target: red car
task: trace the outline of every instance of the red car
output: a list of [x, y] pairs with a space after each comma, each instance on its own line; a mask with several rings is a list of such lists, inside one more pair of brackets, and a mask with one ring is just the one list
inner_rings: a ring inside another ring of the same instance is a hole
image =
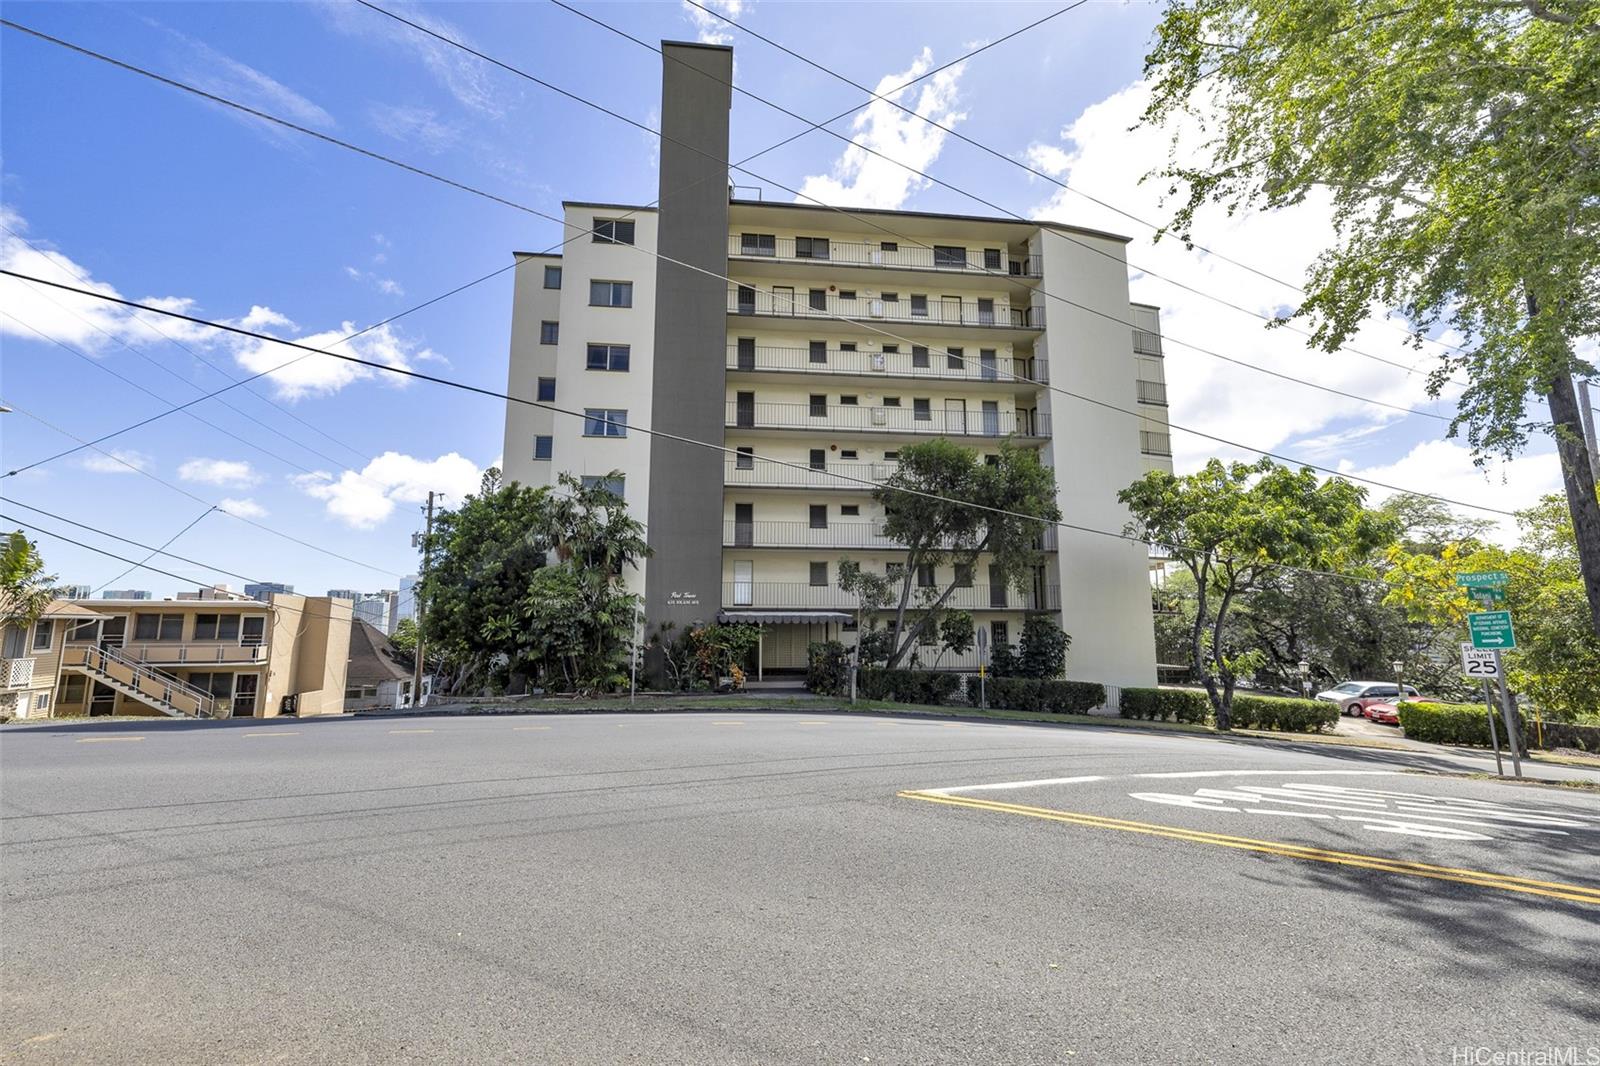
[[[1397, 726], [1400, 724], [1397, 704], [1390, 702], [1381, 702], [1367, 705], [1363, 713], [1366, 719], [1377, 723]], [[1424, 697], [1415, 697], [1406, 701], [1416, 703], [1431, 703], [1438, 702]]]

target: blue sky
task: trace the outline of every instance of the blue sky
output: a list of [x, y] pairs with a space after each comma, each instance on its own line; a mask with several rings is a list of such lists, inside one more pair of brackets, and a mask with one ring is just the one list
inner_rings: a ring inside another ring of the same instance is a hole
[[[207, 318], [247, 323], [281, 337], [324, 344], [505, 265], [513, 249], [542, 249], [562, 239], [555, 225], [254, 120], [7, 29], [0, 36], [0, 127], [5, 259], [20, 269], [58, 264], [132, 299], [158, 298]], [[346, 558], [289, 541], [227, 514], [210, 513], [171, 549], [250, 577], [289, 582], [302, 591], [391, 587], [416, 565], [409, 538], [428, 487], [461, 495], [499, 454], [503, 408], [495, 401], [316, 360], [285, 373], [192, 409], [221, 430], [176, 414], [105, 445], [121, 462], [89, 450], [4, 480], [5, 496], [154, 545], [166, 541], [213, 503]], [[7, 18], [556, 214], [562, 198], [646, 203], [657, 195], [653, 138], [352, 4], [9, 4]], [[1155, 189], [1136, 180], [1165, 156], [1165, 132], [1125, 133], [1137, 116], [1142, 55], [1158, 13], [1151, 4], [1088, 3], [925, 84], [903, 102], [1007, 154], [1148, 218], [1159, 217]], [[0, 417], [7, 471], [75, 444], [35, 418], [88, 439], [227, 383], [201, 356], [236, 376], [288, 358], [176, 322], [146, 325], [109, 308], [12, 284], [0, 289], [0, 395], [18, 411]], [[1401, 418], [1239, 369], [1168, 344], [1174, 420], [1314, 461], [1500, 506], [1521, 506], [1555, 485], [1554, 460], [1535, 455], [1483, 476], [1428, 417]], [[1038, 5], [723, 3], [739, 20], [865, 85], [890, 86], [1050, 11]], [[1141, 227], [912, 120], [878, 110], [833, 127], [1012, 210], [1128, 232], [1134, 261], [1269, 313], [1289, 298], [1285, 291], [1164, 243], [1153, 247]], [[549, 3], [394, 5], [483, 50], [647, 124], [656, 124], [659, 58]], [[355, 342], [360, 355], [503, 389], [511, 303], [506, 274]], [[1448, 413], [1422, 399], [1419, 379], [1355, 356], [1316, 357], [1252, 319], [1139, 276], [1135, 296], [1168, 307], [1168, 334], [1363, 394]], [[738, 85], [820, 119], [861, 103], [864, 94], [737, 31], [696, 19], [678, 3], [581, 5], [646, 41], [726, 34], [736, 51]], [[875, 161], [858, 168], [840, 141], [816, 132], [750, 166], [764, 176], [833, 203], [981, 213], [971, 200]], [[1292, 217], [1219, 220], [1204, 235], [1231, 254], [1296, 278], [1327, 226], [1314, 205]], [[803, 128], [796, 120], [736, 96], [733, 157], [748, 155]], [[40, 536], [50, 567], [65, 581], [102, 584], [126, 566]], [[1397, 332], [1377, 324], [1356, 346], [1411, 362]], [[115, 583], [169, 594], [184, 583], [144, 571]], [[1224, 449], [1179, 435], [1180, 466]], [[168, 559], [155, 564], [201, 581], [243, 582]], [[78, 530], [84, 540], [139, 558], [145, 553]]]

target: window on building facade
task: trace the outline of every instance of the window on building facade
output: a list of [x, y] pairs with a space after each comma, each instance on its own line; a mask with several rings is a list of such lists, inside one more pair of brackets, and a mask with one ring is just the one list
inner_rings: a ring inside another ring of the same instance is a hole
[[810, 394], [808, 398], [809, 417], [827, 417], [827, 399], [825, 394]]
[[898, 243], [894, 241], [880, 241], [880, 250], [887, 252], [893, 252], [898, 251]]
[[928, 298], [926, 294], [912, 294], [910, 297], [910, 312], [913, 317], [926, 317], [928, 314]]
[[953, 246], [935, 245], [933, 249], [934, 265], [938, 267], [965, 267], [967, 263], [967, 251], [965, 247]]
[[795, 257], [825, 260], [830, 258], [829, 239], [817, 237], [795, 237]]
[[815, 448], [808, 451], [808, 467], [812, 470], [826, 470], [826, 449]]
[[736, 469], [745, 470], [753, 470], [754, 466], [754, 449], [750, 446], [741, 446], [736, 449]]
[[588, 344], [586, 355], [586, 369], [593, 370], [624, 372], [629, 371], [631, 352], [629, 345]]
[[848, 300], [853, 301], [857, 298], [857, 294], [855, 290], [840, 290], [838, 295], [840, 300]]
[[195, 620], [194, 639], [198, 641], [217, 640], [238, 640], [240, 616], [236, 614], [197, 614]]
[[85, 675], [76, 673], [62, 673], [59, 691], [60, 702], [64, 704], [75, 705], [83, 703], [87, 692], [87, 679]]
[[825, 364], [827, 360], [826, 342], [821, 340], [811, 340], [809, 343], [809, 362], [815, 364]]
[[984, 249], [983, 253], [984, 259], [984, 266], [986, 270], [998, 270], [1002, 269], [1002, 254], [1000, 249]]
[[886, 450], [884, 453], [884, 459], [887, 461], [898, 461], [899, 457], [899, 452], [896, 450]]
[[842, 352], [856, 352], [858, 349], [857, 342], [840, 342], [839, 349]]
[[811, 310], [825, 311], [827, 298], [826, 295], [826, 290], [818, 288], [809, 289], [808, 296], [808, 305]]
[[901, 401], [901, 397], [897, 396], [884, 396], [882, 402], [882, 406], [887, 407], [893, 407], [898, 408], [902, 406]]
[[844, 394], [840, 396], [840, 405], [845, 406], [859, 406], [858, 396], [851, 394]]
[[890, 561], [885, 564], [885, 570], [886, 576], [893, 580], [898, 580], [904, 575], [905, 569], [905, 563]]
[[959, 347], [951, 347], [946, 350], [947, 362], [947, 368], [959, 370], [964, 368], [964, 349]]
[[912, 346], [912, 364], [914, 368], [928, 368], [930, 365], [930, 360], [929, 349], [925, 346]]
[[556, 398], [556, 379], [545, 377], [537, 378], [537, 388], [536, 397], [539, 402], [554, 402]]
[[809, 521], [809, 528], [816, 529], [825, 529], [828, 525], [828, 509], [826, 505], [820, 504], [813, 504], [808, 507]]
[[1008, 623], [1004, 621], [995, 621], [990, 623], [991, 642], [994, 647], [1010, 646]]
[[54, 623], [52, 619], [41, 618], [35, 621], [32, 642], [32, 650], [36, 652], [49, 650], [53, 642], [53, 627]]
[[214, 698], [225, 699], [232, 696], [234, 689], [234, 674], [225, 672], [199, 672], [190, 674], [186, 680], [190, 686], [209, 692]]
[[859, 457], [857, 451], [853, 449], [842, 449], [839, 454], [840, 460], [855, 460]]
[[957, 587], [968, 588], [973, 587], [974, 581], [974, 567], [970, 564], [963, 564], [957, 563], [954, 567], [955, 584]]
[[183, 616], [179, 614], [167, 614], [141, 613], [135, 615], [134, 639], [140, 641], [178, 641], [182, 639], [183, 627]]
[[931, 421], [931, 400], [926, 398], [913, 398], [914, 421]]
[[558, 343], [559, 329], [558, 321], [541, 321], [540, 343], [544, 345], [554, 345]]
[[240, 641], [243, 646], [259, 646], [264, 643], [265, 627], [265, 618], [258, 616], [247, 616], [242, 619]]
[[593, 243], [602, 243], [633, 245], [635, 241], [635, 222], [631, 220], [595, 218], [593, 222]]
[[550, 460], [553, 455], [553, 436], [547, 435], [537, 435], [534, 440], [533, 459], [538, 460]]
[[590, 306], [619, 307], [632, 307], [633, 283], [624, 281], [591, 280]]
[[748, 255], [775, 256], [775, 234], [741, 233], [741, 254]]
[[858, 504], [844, 504], [840, 506], [840, 512], [842, 516], [859, 516], [860, 512], [860, 508]]
[[625, 486], [625, 477], [610, 477], [590, 475], [582, 475], [580, 481], [582, 487], [586, 489], [595, 488], [605, 492], [620, 500], [624, 498]]
[[824, 561], [811, 561], [809, 565], [809, 583], [811, 587], [826, 587], [828, 583], [828, 564]]
[[936, 579], [935, 567], [930, 564], [920, 564], [917, 569], [917, 583], [919, 587], [928, 588], [935, 587]]
[[627, 409], [605, 409], [585, 408], [585, 414], [583, 435], [590, 437], [627, 437]]
[[879, 299], [886, 304], [893, 304], [898, 303], [898, 292], [884, 292], [880, 294]]
[[544, 267], [543, 283], [544, 289], [560, 289], [562, 282], [562, 268], [558, 266], [548, 265]]

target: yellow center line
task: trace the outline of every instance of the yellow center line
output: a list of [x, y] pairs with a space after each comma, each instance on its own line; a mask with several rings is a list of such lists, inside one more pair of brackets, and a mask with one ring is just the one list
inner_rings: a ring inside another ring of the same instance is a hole
[[246, 737], [264, 737], [293, 736], [300, 735], [300, 731], [274, 731], [270, 732], [255, 732], [243, 734]]
[[75, 742], [82, 743], [109, 742], [125, 742], [142, 741], [146, 739], [145, 736], [114, 736], [110, 737], [98, 737], [80, 738]]
[[535, 725], [533, 726], [514, 726], [512, 731], [528, 731], [549, 730], [551, 727], [547, 725]]
[[742, 726], [746, 724], [744, 721], [714, 721], [710, 724], [718, 726]]
[[430, 734], [435, 731], [432, 729], [402, 729], [398, 730], [389, 730], [390, 735], [399, 734]]
[[794, 724], [805, 726], [818, 726], [832, 724], [827, 721], [801, 721]]
[[1385, 872], [1448, 881], [1600, 905], [1600, 887], [1538, 880], [1505, 874], [1441, 866], [1398, 859], [1227, 835], [1164, 825], [913, 790], [898, 793], [903, 798], [1026, 816], [1090, 827], [1119, 830], [1326, 863], [1371, 869]]

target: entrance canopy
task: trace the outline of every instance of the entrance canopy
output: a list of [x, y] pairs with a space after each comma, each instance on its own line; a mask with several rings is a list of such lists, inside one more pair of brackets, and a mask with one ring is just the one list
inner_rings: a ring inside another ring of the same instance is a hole
[[808, 624], [845, 623], [853, 620], [853, 616], [845, 612], [822, 610], [726, 610], [719, 612], [719, 621], [727, 623], [782, 624]]

